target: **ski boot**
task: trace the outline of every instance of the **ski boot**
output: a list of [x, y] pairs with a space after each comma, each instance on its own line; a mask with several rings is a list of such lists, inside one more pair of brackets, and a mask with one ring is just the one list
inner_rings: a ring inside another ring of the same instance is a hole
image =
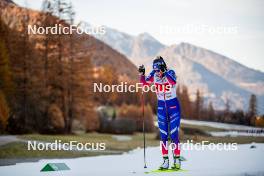
[[171, 169], [176, 170], [180, 170], [181, 168], [181, 161], [180, 156], [174, 156], [173, 159], [174, 157], [174, 162], [172, 167], [171, 168]]
[[160, 170], [165, 170], [169, 169], [169, 158], [167, 157], [163, 157], [163, 162], [159, 169]]

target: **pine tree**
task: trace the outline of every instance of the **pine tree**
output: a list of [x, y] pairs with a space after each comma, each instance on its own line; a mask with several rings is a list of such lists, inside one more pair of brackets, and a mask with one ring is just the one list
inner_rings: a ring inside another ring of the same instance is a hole
[[231, 109], [230, 105], [230, 101], [229, 98], [226, 98], [225, 104], [225, 108], [222, 116], [220, 120], [222, 122], [230, 122], [231, 120], [231, 112], [230, 107]]
[[195, 109], [194, 114], [195, 112], [194, 116], [198, 119], [201, 119], [201, 114], [203, 106], [203, 99], [199, 90], [200, 89], [197, 89], [196, 94], [195, 105]]
[[210, 120], [214, 120], [215, 116], [215, 111], [212, 103], [210, 100], [208, 107], [208, 119]]
[[255, 94], [253, 94], [250, 96], [249, 105], [248, 113], [251, 117], [255, 117], [257, 114], [257, 98]]
[[255, 119], [257, 115], [257, 98], [255, 94], [251, 94], [249, 101], [249, 106], [247, 115], [248, 117], [247, 121], [249, 121], [246, 123], [253, 125], [255, 124]]

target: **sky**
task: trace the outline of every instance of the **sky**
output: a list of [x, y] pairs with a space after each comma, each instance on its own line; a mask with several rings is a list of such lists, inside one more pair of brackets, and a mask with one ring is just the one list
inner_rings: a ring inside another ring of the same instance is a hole
[[[242, 64], [260, 71], [264, 72], [264, 1], [262, 0], [171, 0], [72, 0], [73, 5], [76, 12], [76, 22], [85, 21], [94, 25], [104, 25], [132, 35], [137, 35], [144, 32], [149, 33], [162, 43], [166, 45], [177, 44], [181, 42], [187, 42], [204, 48], [209, 49], [226, 56]], [[23, 7], [26, 3], [29, 8], [40, 10], [42, 0], [25, 0], [12, 0]]]

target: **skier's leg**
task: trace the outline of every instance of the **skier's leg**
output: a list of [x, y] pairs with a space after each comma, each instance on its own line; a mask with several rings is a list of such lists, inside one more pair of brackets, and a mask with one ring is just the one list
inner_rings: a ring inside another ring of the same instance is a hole
[[164, 101], [158, 101], [157, 115], [159, 128], [160, 132], [160, 133], [161, 142], [162, 154], [164, 161], [160, 168], [161, 169], [168, 169], [169, 167], [168, 150], [168, 144], [167, 146], [168, 140], [168, 123], [166, 115], [165, 106], [165, 105]]
[[180, 156], [180, 152], [179, 137], [180, 119], [181, 119], [180, 112], [180, 108], [179, 103], [177, 99], [173, 99], [168, 102], [168, 112], [170, 123], [170, 134], [171, 140], [174, 144], [173, 152], [174, 162], [172, 169], [180, 169], [181, 165]]
[[168, 124], [166, 116], [165, 106], [164, 101], [158, 101], [157, 116], [158, 120], [158, 124], [160, 133], [160, 137], [161, 141], [164, 145], [162, 145], [162, 155], [164, 156], [168, 156], [168, 149], [169, 148], [165, 147], [167, 143], [168, 139]]
[[179, 156], [180, 154], [179, 139], [179, 135], [180, 123], [181, 115], [180, 106], [178, 101], [176, 97], [175, 99], [170, 100], [167, 102], [168, 106], [168, 114], [170, 122], [170, 133], [171, 141], [175, 144], [175, 148], [173, 152], [173, 153], [175, 156]]

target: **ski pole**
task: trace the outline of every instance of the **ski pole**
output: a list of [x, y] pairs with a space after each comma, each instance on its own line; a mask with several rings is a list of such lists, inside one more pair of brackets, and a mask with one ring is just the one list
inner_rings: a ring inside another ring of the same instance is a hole
[[144, 168], [147, 168], [146, 163], [146, 149], [145, 151], [146, 146], [145, 131], [145, 125], [144, 110], [144, 95], [142, 90], [142, 97], [141, 95], [142, 105], [142, 112], [143, 126], [143, 144], [144, 150], [143, 148], [144, 154]]

